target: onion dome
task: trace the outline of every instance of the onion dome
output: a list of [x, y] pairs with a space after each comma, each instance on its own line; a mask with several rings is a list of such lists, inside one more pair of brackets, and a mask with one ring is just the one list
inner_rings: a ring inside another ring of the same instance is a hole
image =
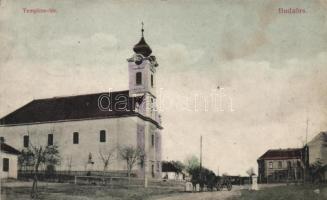
[[143, 28], [143, 24], [142, 22], [142, 27], [141, 32], [142, 30], [142, 36], [139, 42], [134, 46], [133, 50], [136, 54], [140, 54], [144, 56], [145, 57], [149, 57], [147, 56], [151, 55], [152, 51], [150, 47], [145, 41], [143, 34], [144, 30]]

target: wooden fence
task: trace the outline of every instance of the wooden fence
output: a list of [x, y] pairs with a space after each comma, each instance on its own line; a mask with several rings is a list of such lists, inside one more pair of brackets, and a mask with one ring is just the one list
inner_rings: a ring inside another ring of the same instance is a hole
[[[148, 188], [159, 188], [172, 189], [182, 191], [184, 191], [185, 186], [185, 182], [183, 181], [168, 180], [160, 179], [151, 179], [145, 180], [144, 178], [140, 178], [132, 177], [131, 178], [125, 177], [115, 177], [95, 176], [75, 176], [74, 178], [74, 182], [75, 184], [86, 185], [84, 184], [93, 185], [100, 185], [114, 187], [120, 187], [118, 188], [124, 187], [128, 188], [129, 187], [145, 187], [146, 183]], [[144, 182], [147, 181], [147, 183]]]
[[[108, 186], [112, 188], [117, 188], [140, 187], [145, 187], [145, 182], [144, 178], [130, 177], [129, 179], [125, 171], [106, 172], [100, 171], [93, 171], [89, 173], [85, 171], [57, 171], [54, 173], [48, 173], [45, 171], [39, 171], [37, 174], [38, 180], [42, 181], [51, 182], [62, 182], [78, 184], [83, 185], [95, 185]], [[149, 178], [147, 181], [147, 186], [151, 188], [173, 189], [174, 190], [183, 191], [185, 186], [185, 182], [176, 180], [156, 179]], [[33, 171], [28, 171], [18, 171], [18, 179], [23, 180], [31, 180], [35, 177]]]

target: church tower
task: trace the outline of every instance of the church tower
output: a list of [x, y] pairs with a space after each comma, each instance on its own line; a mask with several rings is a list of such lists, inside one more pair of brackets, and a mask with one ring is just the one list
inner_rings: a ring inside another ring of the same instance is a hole
[[147, 116], [157, 121], [157, 114], [155, 113], [156, 107], [156, 69], [158, 66], [155, 55], [151, 55], [152, 51], [149, 45], [145, 41], [144, 35], [143, 22], [141, 32], [142, 35], [140, 41], [133, 47], [134, 54], [131, 58], [127, 59], [128, 63], [129, 75], [129, 96], [145, 96], [145, 105], [142, 106], [146, 109], [140, 110], [140, 111]]

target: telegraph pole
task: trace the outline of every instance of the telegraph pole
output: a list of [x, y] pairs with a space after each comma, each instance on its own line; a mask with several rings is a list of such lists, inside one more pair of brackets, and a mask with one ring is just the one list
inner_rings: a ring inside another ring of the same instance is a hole
[[308, 161], [309, 163], [308, 158], [308, 148], [307, 144], [308, 132], [308, 128], [309, 118], [307, 118], [306, 123], [306, 136], [304, 150], [303, 163], [304, 161], [303, 169], [304, 167], [303, 174], [303, 180], [304, 184], [306, 181], [307, 167]]
[[200, 169], [202, 172], [202, 136], [201, 134], [200, 141]]
[[[200, 169], [199, 176], [201, 183], [202, 181], [202, 136], [201, 134], [200, 141]], [[201, 190], [202, 192], [202, 189]]]
[[307, 145], [308, 131], [308, 126], [309, 120], [307, 117], [306, 124], [306, 138], [305, 145]]

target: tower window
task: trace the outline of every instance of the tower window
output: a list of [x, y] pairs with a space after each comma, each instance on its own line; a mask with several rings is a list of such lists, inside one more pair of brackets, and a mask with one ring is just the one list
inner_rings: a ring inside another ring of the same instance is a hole
[[24, 145], [23, 143], [24, 147], [28, 147], [29, 145], [29, 136], [27, 135], [26, 134], [23, 138], [24, 142], [23, 140]]
[[152, 75], [151, 73], [151, 87], [155, 86], [154, 85], [153, 73]]
[[79, 142], [79, 133], [78, 132], [74, 132], [73, 135], [73, 144], [78, 144]]
[[141, 85], [142, 83], [142, 73], [141, 72], [137, 72], [136, 75], [136, 85]]
[[48, 146], [54, 145], [53, 144], [53, 134], [48, 134]]
[[100, 142], [106, 142], [106, 131], [105, 130], [101, 130], [100, 133]]
[[3, 170], [4, 172], [8, 172], [9, 170], [9, 159], [7, 158], [3, 158]]

